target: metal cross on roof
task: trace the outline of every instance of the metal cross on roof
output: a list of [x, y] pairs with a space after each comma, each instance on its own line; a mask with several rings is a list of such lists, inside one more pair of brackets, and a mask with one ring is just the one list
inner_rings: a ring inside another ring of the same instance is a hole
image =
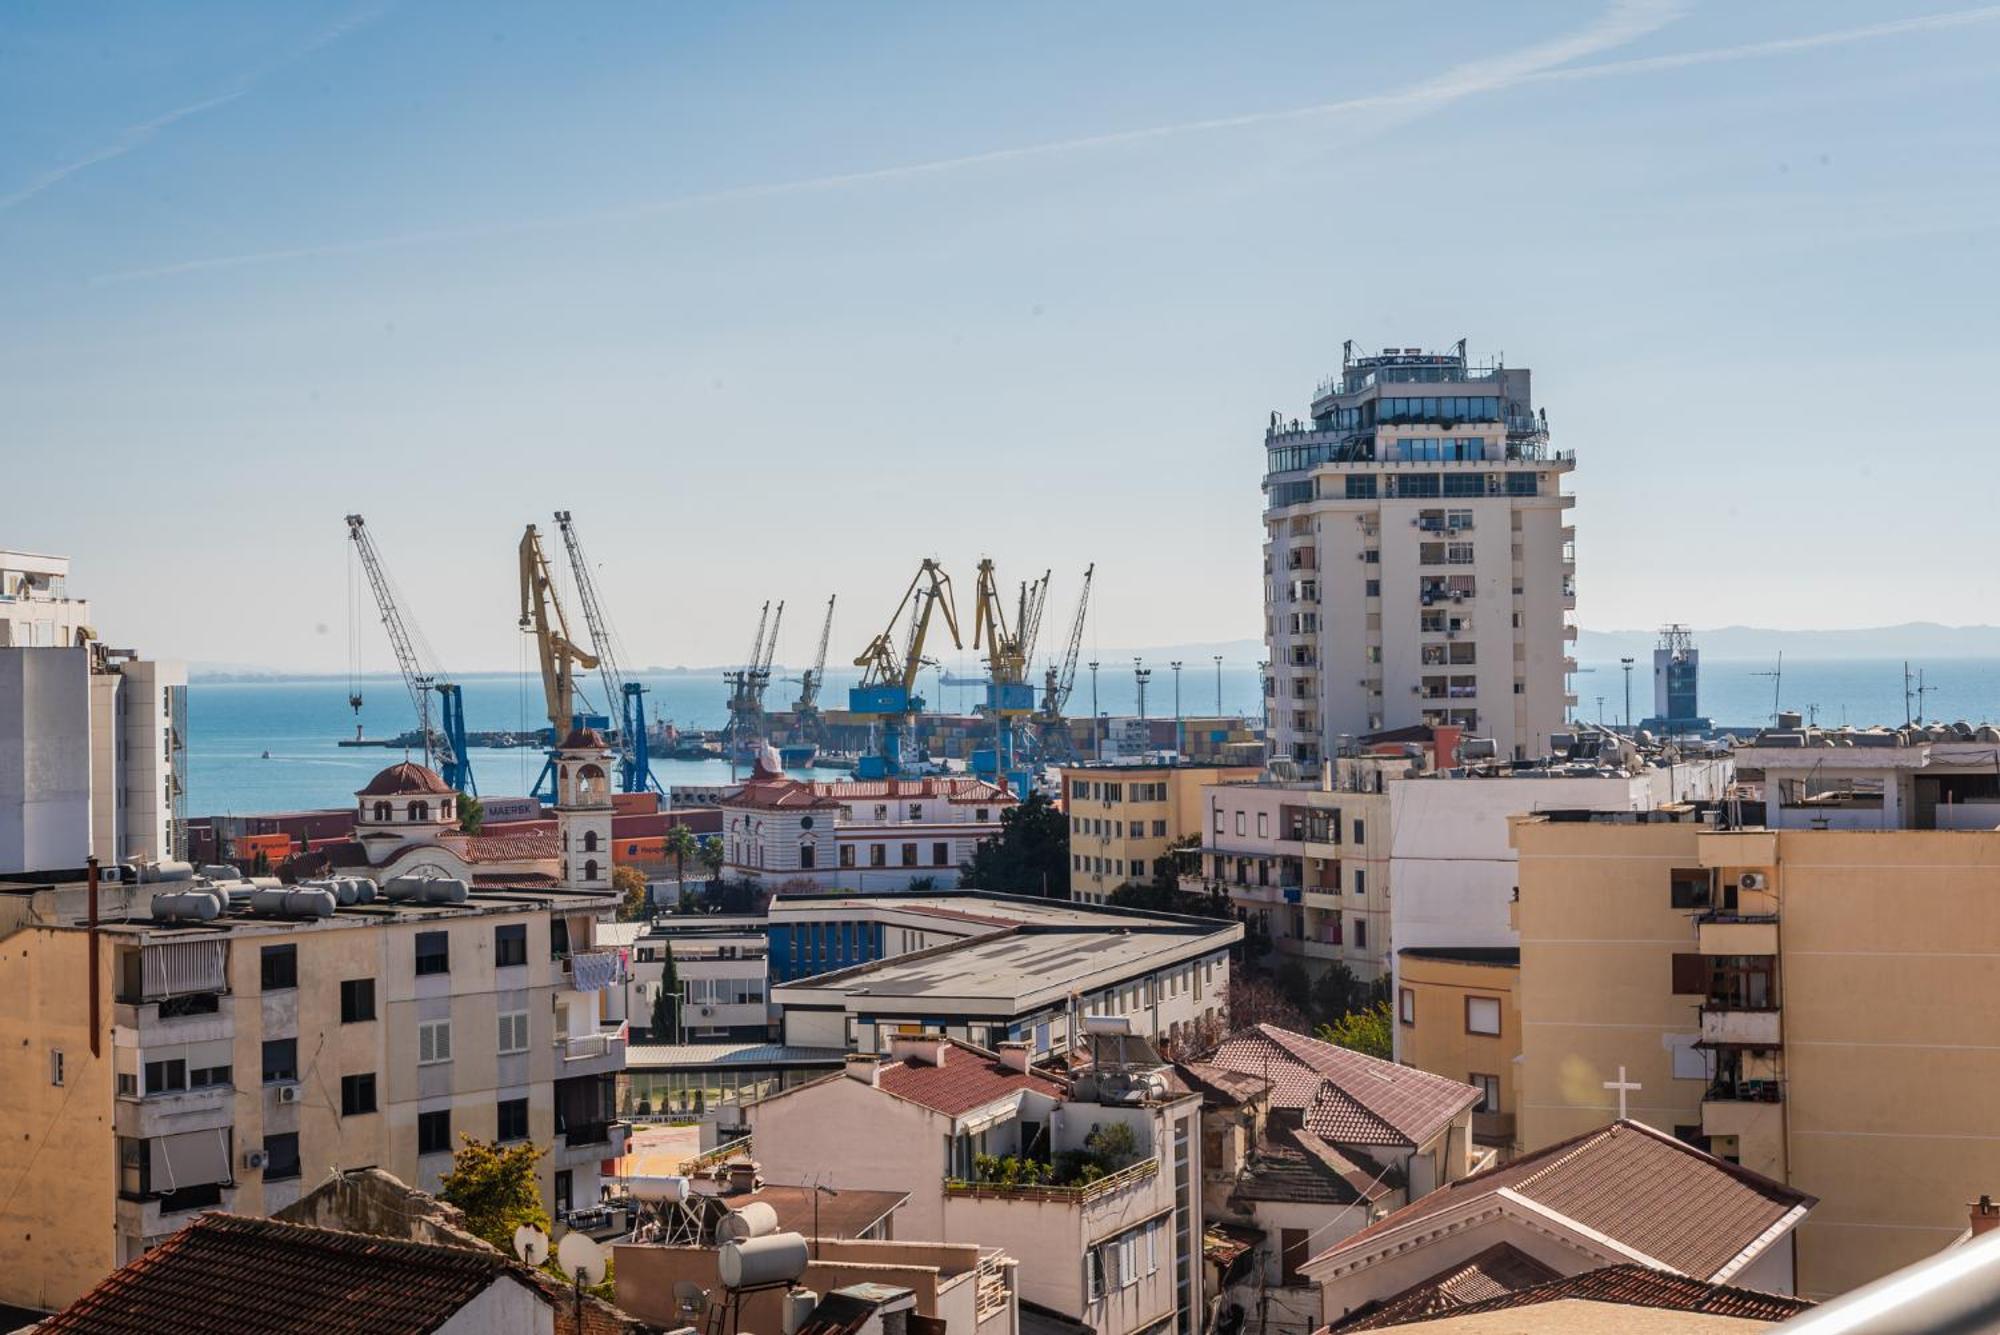
[[1628, 1081], [1625, 1068], [1622, 1064], [1618, 1069], [1618, 1076], [1616, 1080], [1603, 1082], [1603, 1089], [1616, 1091], [1618, 1096], [1618, 1119], [1624, 1121], [1627, 1117], [1627, 1093], [1639, 1091], [1644, 1087], [1638, 1082]]

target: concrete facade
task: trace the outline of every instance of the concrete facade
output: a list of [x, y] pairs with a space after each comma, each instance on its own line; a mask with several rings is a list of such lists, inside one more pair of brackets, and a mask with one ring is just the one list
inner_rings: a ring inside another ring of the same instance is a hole
[[1065, 767], [1062, 772], [1065, 811], [1069, 820], [1071, 859], [1071, 897], [1079, 902], [1102, 904], [1121, 884], [1147, 884], [1170, 849], [1202, 834], [1205, 810], [1204, 789], [1211, 784], [1250, 781], [1261, 771], [1258, 767], [1175, 764], [1106, 764]]

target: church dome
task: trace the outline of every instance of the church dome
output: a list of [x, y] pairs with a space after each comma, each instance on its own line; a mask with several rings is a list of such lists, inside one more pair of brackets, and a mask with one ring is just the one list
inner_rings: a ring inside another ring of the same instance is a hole
[[355, 794], [359, 797], [382, 797], [435, 794], [449, 794], [453, 791], [436, 772], [421, 764], [405, 761], [382, 770], [362, 789]]

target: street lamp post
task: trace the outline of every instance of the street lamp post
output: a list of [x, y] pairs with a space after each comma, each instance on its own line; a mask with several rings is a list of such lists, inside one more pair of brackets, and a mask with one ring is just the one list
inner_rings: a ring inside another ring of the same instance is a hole
[[1134, 662], [1138, 696], [1138, 717], [1143, 722], [1147, 719], [1146, 696], [1152, 670], [1144, 667], [1142, 658], [1134, 657]]
[[1174, 675], [1175, 731], [1175, 750], [1177, 757], [1184, 752], [1184, 731], [1183, 727], [1180, 690], [1183, 660], [1171, 660], [1170, 668]]
[[1213, 656], [1216, 674], [1216, 713], [1218, 720], [1223, 716], [1222, 677], [1223, 656], [1218, 654]]
[[1624, 676], [1624, 721], [1628, 733], [1632, 726], [1631, 682], [1635, 659], [1626, 655], [1620, 659]]
[[1098, 761], [1102, 760], [1100, 717], [1098, 706], [1098, 671], [1101, 665], [1099, 660], [1092, 659], [1087, 665], [1091, 675], [1091, 716], [1093, 735], [1092, 742], [1093, 758]]

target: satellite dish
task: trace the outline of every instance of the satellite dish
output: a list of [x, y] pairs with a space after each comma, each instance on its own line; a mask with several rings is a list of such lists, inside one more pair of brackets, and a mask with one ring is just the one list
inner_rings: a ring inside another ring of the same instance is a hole
[[539, 1266], [547, 1259], [549, 1248], [549, 1239], [542, 1231], [530, 1225], [522, 1225], [514, 1232], [513, 1245], [518, 1258], [530, 1266]]
[[599, 1283], [605, 1278], [606, 1260], [603, 1247], [582, 1231], [571, 1231], [565, 1235], [558, 1247], [557, 1260], [562, 1269], [580, 1284], [586, 1285]]

